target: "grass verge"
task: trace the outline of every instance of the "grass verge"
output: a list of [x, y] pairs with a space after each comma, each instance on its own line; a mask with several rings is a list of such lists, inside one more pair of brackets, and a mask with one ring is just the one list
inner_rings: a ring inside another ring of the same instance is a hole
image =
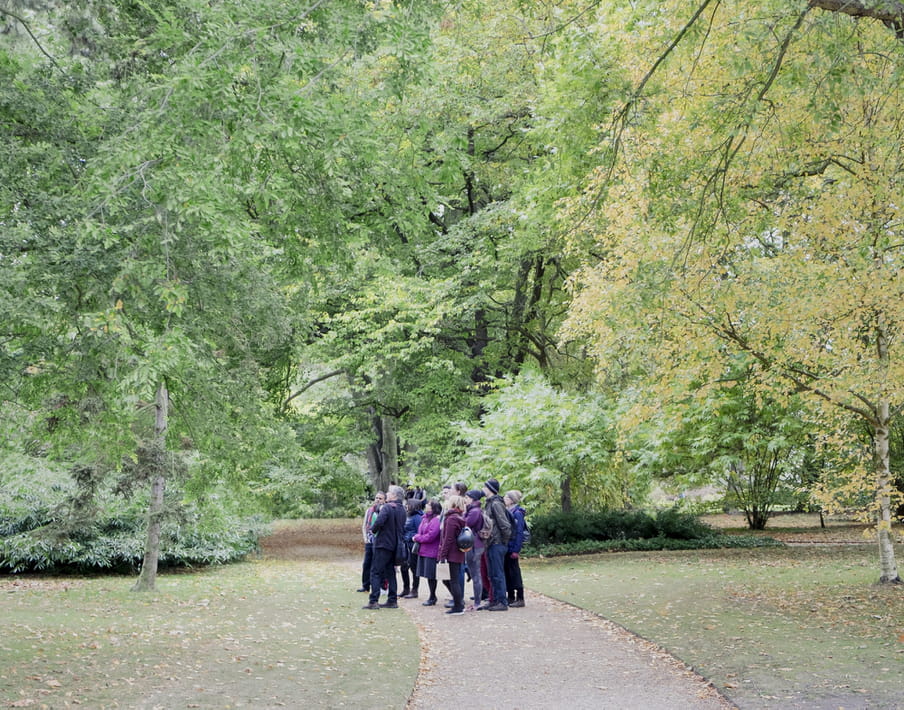
[[416, 679], [419, 662], [417, 631], [412, 625], [387, 623], [387, 614], [362, 614], [360, 596], [349, 590], [349, 571], [320, 561], [261, 560], [202, 571], [160, 576], [156, 593], [136, 594], [128, 591], [132, 580], [122, 577], [67, 578], [53, 577], [0, 577], [0, 704], [9, 707], [173, 708], [180, 707], [404, 707]]
[[523, 565], [527, 587], [595, 612], [660, 645], [710, 679], [742, 708], [904, 708], [904, 690], [899, 682], [904, 664], [904, 588], [874, 586], [879, 573], [874, 545], [831, 546], [626, 553], [525, 561]]

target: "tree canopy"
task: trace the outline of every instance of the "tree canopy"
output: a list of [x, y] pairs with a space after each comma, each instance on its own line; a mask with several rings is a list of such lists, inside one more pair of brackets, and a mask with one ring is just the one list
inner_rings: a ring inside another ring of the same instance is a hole
[[[301, 6], [281, 2], [9, 2], [0, 12], [0, 139], [8, 159], [0, 167], [0, 362], [6, 455], [57, 462], [71, 471], [84, 502], [113, 482], [172, 483], [200, 500], [219, 486], [270, 514], [326, 512], [393, 482], [435, 485], [458, 472], [497, 476], [537, 498], [535, 505], [602, 507], [644, 504], [648, 483], [679, 467], [720, 480], [766, 456], [769, 471], [798, 469], [816, 449], [836, 462], [800, 483], [824, 504], [860, 505], [878, 522], [883, 580], [897, 581], [891, 531], [896, 491], [893, 432], [902, 404], [902, 66], [904, 7], [898, 2], [785, 0], [595, 2], [320, 0]], [[690, 422], [700, 422], [696, 451], [687, 438]]]

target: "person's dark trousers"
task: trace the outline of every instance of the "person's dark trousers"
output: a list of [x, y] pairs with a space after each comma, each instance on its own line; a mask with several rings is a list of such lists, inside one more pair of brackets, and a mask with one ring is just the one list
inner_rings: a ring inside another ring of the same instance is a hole
[[488, 573], [493, 593], [493, 603], [507, 605], [507, 596], [504, 569], [504, 558], [507, 551], [507, 546], [502, 544], [493, 544], [488, 547], [485, 554], [487, 559]]
[[394, 569], [395, 550], [375, 548], [370, 577], [370, 592], [369, 599], [370, 603], [376, 603], [380, 595], [382, 580], [388, 579], [388, 593], [387, 604], [397, 604], [397, 576]]
[[519, 559], [512, 559], [509, 552], [507, 552], [504, 559], [504, 571], [509, 603], [516, 600], [521, 589], [523, 591], [523, 583]]
[[370, 589], [371, 574], [371, 568], [373, 557], [373, 543], [365, 543], [364, 559], [362, 565], [362, 581], [361, 585], [363, 589], [368, 590]]
[[449, 565], [451, 579], [443, 581], [444, 585], [448, 588], [452, 595], [453, 599], [452, 611], [462, 611], [464, 608], [464, 602], [463, 589], [461, 579], [462, 563], [452, 562], [450, 560]]
[[411, 583], [410, 593], [417, 596], [418, 592], [420, 578], [416, 575], [418, 560], [418, 555], [411, 553], [408, 560], [409, 568], [411, 571], [412, 582]]

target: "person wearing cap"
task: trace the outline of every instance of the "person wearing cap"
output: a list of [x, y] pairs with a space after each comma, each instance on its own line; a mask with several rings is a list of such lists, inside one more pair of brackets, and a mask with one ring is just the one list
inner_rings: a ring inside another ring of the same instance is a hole
[[506, 582], [508, 607], [524, 607], [524, 590], [519, 558], [519, 554], [522, 548], [524, 540], [525, 518], [525, 509], [519, 505], [522, 499], [522, 493], [517, 490], [509, 490], [504, 497], [504, 502], [515, 521], [515, 528], [508, 544], [507, 551], [504, 561], [504, 573]]
[[485, 542], [486, 546], [485, 551], [489, 576], [492, 589], [493, 603], [486, 607], [486, 611], [506, 611], [508, 607], [504, 568], [504, 560], [513, 529], [504, 501], [499, 495], [500, 485], [497, 480], [491, 478], [485, 482], [483, 490], [487, 498], [485, 506], [488, 514], [492, 519], [493, 523], [491, 536]]
[[474, 604], [467, 607], [468, 610], [473, 610], [480, 606], [483, 589], [481, 570], [481, 563], [485, 547], [484, 542], [478, 534], [483, 526], [483, 518], [480, 500], [484, 497], [484, 492], [474, 489], [466, 492], [468, 504], [464, 520], [474, 533], [474, 545], [466, 554], [466, 564], [472, 579], [474, 596], [473, 595]]

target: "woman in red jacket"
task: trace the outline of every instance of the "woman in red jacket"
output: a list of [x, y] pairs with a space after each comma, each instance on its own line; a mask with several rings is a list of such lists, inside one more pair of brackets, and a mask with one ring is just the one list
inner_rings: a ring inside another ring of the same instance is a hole
[[458, 548], [457, 539], [465, 525], [463, 513], [467, 506], [467, 500], [461, 496], [453, 495], [448, 498], [444, 506], [446, 510], [442, 531], [438, 559], [448, 561], [450, 570], [450, 580], [443, 580], [453, 597], [453, 606], [445, 613], [453, 615], [460, 615], [464, 613], [464, 595], [461, 582], [461, 566], [465, 560], [465, 553]]

